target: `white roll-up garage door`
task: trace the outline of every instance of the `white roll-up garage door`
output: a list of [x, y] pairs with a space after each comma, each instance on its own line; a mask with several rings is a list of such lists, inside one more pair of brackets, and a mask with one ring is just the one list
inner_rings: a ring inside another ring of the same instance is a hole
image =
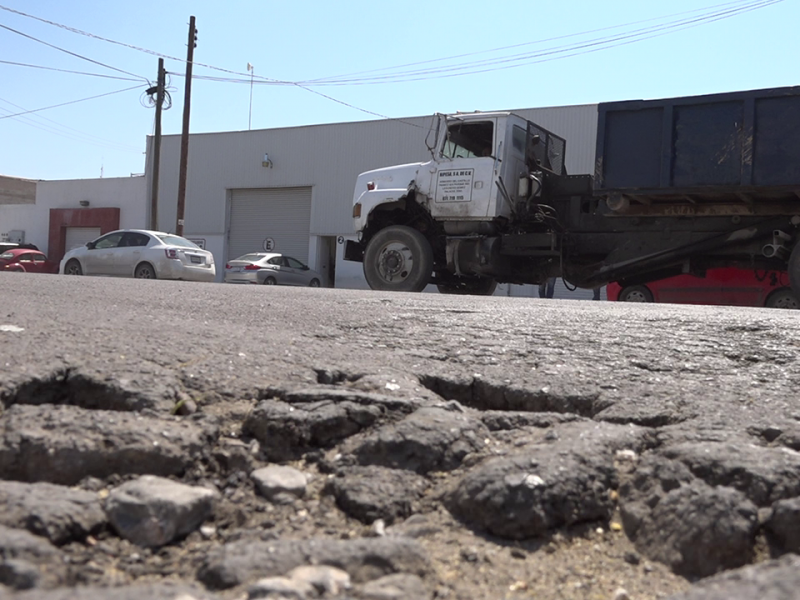
[[292, 256], [307, 263], [309, 245], [311, 206], [311, 187], [296, 188], [242, 189], [231, 190], [230, 232], [228, 246], [228, 260], [248, 253], [265, 251], [265, 243], [268, 250]]
[[101, 236], [101, 227], [68, 227], [66, 231], [66, 238], [65, 251], [68, 251], [74, 248], [82, 246], [89, 242]]

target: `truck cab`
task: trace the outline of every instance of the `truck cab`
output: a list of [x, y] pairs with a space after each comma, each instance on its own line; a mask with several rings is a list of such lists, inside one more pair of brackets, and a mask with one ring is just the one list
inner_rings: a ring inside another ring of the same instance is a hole
[[366, 227], [370, 214], [380, 205], [392, 203], [412, 192], [417, 202], [424, 206], [432, 218], [445, 222], [480, 222], [511, 218], [516, 203], [527, 198], [529, 187], [519, 185], [519, 181], [528, 179], [531, 172], [546, 170], [564, 172], [564, 140], [513, 113], [461, 113], [449, 116], [439, 115], [436, 144], [428, 147], [433, 157], [429, 162], [395, 166], [366, 172], [358, 177], [354, 200], [355, 229], [360, 232]]
[[[365, 277], [372, 288], [417, 291], [432, 281], [442, 290], [485, 293], [495, 288], [495, 280], [472, 268], [463, 268], [458, 256], [465, 253], [463, 247], [504, 229], [514, 218], [520, 208], [540, 192], [543, 172], [564, 173], [565, 140], [512, 112], [437, 115], [437, 125], [430, 135], [435, 141], [429, 147], [431, 161], [378, 169], [361, 174], [356, 183], [353, 214], [355, 228], [362, 239], [348, 244], [345, 255], [348, 260], [365, 260], [372, 238], [391, 226], [404, 240], [386, 244], [371, 259], [378, 262], [376, 267], [365, 261]], [[429, 273], [414, 276], [419, 267]], [[409, 238], [416, 238], [410, 249]], [[381, 240], [392, 233], [383, 232]]]

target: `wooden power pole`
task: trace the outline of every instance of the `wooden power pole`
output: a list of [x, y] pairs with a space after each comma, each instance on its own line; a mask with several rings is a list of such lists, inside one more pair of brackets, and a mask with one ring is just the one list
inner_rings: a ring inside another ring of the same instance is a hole
[[184, 221], [188, 152], [190, 107], [193, 52], [196, 45], [197, 33], [195, 26], [195, 16], [190, 17], [185, 83], [185, 90], [182, 133], [181, 138], [181, 149], [177, 211], [176, 234], [182, 236], [184, 229]]
[[158, 195], [161, 141], [161, 116], [165, 92], [165, 75], [164, 62], [163, 58], [159, 58], [156, 97], [155, 129], [153, 155], [152, 185], [151, 198], [151, 213], [150, 226], [151, 230], [158, 230]]

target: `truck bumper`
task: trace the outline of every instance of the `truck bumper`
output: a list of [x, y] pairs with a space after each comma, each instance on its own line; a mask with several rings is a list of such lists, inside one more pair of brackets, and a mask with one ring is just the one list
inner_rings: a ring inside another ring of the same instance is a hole
[[348, 240], [345, 245], [344, 258], [346, 261], [363, 262], [364, 254], [364, 246], [359, 242], [352, 240]]

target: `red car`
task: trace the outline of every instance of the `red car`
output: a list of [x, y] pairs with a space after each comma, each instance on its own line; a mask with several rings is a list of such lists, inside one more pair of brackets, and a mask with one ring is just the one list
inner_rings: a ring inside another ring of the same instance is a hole
[[732, 268], [708, 269], [705, 278], [686, 274], [638, 285], [623, 287], [616, 283], [610, 283], [607, 287], [608, 300], [615, 301], [718, 305], [745, 306], [798, 309], [800, 305], [789, 288], [788, 273], [781, 271], [756, 271]]
[[58, 273], [59, 264], [55, 262], [49, 261], [45, 255], [40, 251], [23, 248], [18, 248], [5, 251], [0, 256], [0, 271], [10, 271], [40, 273]]

